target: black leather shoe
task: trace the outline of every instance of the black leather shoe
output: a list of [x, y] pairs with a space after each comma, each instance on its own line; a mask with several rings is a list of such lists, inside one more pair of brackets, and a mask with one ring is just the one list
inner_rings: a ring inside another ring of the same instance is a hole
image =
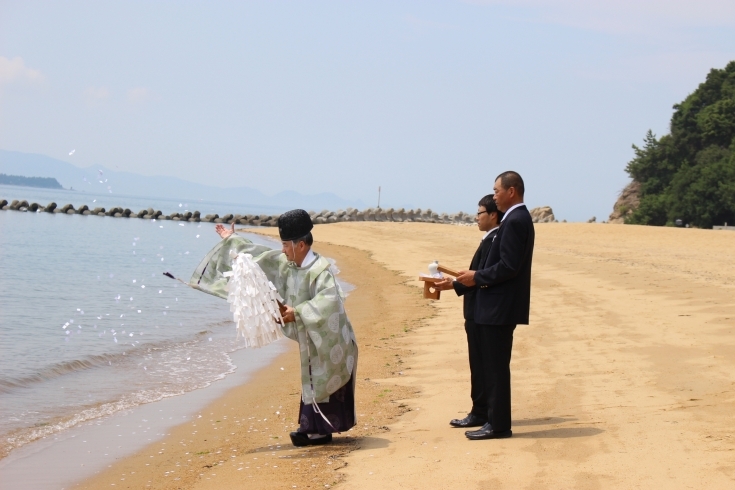
[[313, 439], [309, 438], [306, 433], [296, 432], [291, 432], [290, 437], [293, 445], [297, 447], [301, 447], [313, 445], [321, 445], [326, 444], [332, 442], [332, 434], [328, 434], [324, 437]]
[[474, 431], [468, 431], [464, 433], [466, 437], [471, 440], [496, 439], [508, 438], [512, 436], [512, 431], [508, 430], [500, 432], [498, 431], [494, 431], [490, 423], [487, 423], [478, 430]]
[[470, 413], [465, 418], [461, 419], [454, 419], [449, 422], [451, 426], [459, 428], [480, 427], [487, 423], [487, 420], [478, 416], [474, 414]]

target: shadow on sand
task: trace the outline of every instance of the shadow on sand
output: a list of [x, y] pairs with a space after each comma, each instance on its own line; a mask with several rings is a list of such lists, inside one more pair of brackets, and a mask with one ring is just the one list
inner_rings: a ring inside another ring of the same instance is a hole
[[544, 417], [544, 418], [513, 420], [512, 425], [515, 427], [524, 426], [543, 425], [547, 425], [560, 424], [566, 422], [574, 421], [578, 420], [577, 418], [551, 417]]
[[536, 439], [555, 438], [565, 438], [588, 437], [594, 436], [603, 433], [605, 430], [593, 427], [566, 427], [562, 428], [553, 428], [542, 430], [527, 432], [513, 432], [513, 438], [532, 438]]
[[390, 441], [384, 438], [365, 436], [367, 437], [359, 437], [355, 438], [355, 443], [356, 441], [361, 449], [375, 449], [386, 448], [390, 445]]

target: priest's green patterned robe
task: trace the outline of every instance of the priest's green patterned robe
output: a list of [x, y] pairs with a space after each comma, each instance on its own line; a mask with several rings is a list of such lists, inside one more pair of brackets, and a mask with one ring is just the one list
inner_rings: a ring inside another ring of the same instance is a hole
[[188, 285], [222, 298], [227, 299], [227, 280], [223, 273], [231, 270], [230, 251], [251, 254], [287, 304], [295, 309], [295, 322], [285, 324], [282, 328], [284, 335], [299, 343], [301, 364], [301, 378], [302, 390], [299, 431], [309, 434], [325, 434], [347, 430], [356, 424], [356, 416], [354, 406], [354, 380], [357, 364], [357, 345], [353, 330], [344, 308], [344, 295], [337, 282], [328, 259], [312, 252], [311, 263], [301, 268], [289, 261], [281, 251], [255, 244], [237, 235], [230, 235], [211, 250], [192, 275]]

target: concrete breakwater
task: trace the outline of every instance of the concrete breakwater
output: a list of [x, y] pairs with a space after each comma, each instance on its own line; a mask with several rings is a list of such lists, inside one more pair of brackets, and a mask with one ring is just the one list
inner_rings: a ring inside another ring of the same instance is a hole
[[[75, 208], [71, 203], [60, 207], [54, 202], [44, 205], [15, 200], [9, 203], [3, 199], [0, 203], [0, 209], [30, 212], [39, 212], [104, 216], [120, 218], [134, 218], [197, 222], [230, 223], [234, 220], [236, 224], [256, 226], [276, 226], [278, 215], [224, 214], [208, 214], [203, 217], [199, 211], [165, 214], [159, 210], [149, 208], [135, 212], [127, 208], [114, 207], [107, 209], [100, 207], [91, 208], [85, 204]], [[369, 208], [361, 211], [351, 208], [345, 210], [313, 212], [309, 212], [315, 224], [320, 224], [355, 221], [427, 222], [431, 223], [474, 224], [474, 215], [462, 212], [450, 214], [444, 213], [440, 214], [428, 209], [424, 210], [420, 209], [413, 210], [397, 209]]]
[[[134, 212], [128, 208], [114, 207], [107, 209], [101, 207], [89, 208], [86, 204], [76, 208], [70, 204], [59, 207], [54, 201], [45, 206], [33, 202], [13, 200], [9, 202], [3, 198], [0, 202], [0, 209], [27, 212], [39, 212], [104, 216], [120, 218], [130, 218], [219, 223], [233, 223], [254, 226], [277, 226], [278, 215], [224, 214], [208, 214], [202, 217], [199, 211], [181, 213], [177, 212], [167, 215], [158, 210], [150, 208]], [[416, 222], [470, 225], [475, 224], [475, 215], [461, 212], [451, 214], [434, 212], [430, 209], [421, 209], [411, 210], [387, 208], [368, 208], [361, 211], [351, 208], [345, 210], [309, 212], [315, 224], [322, 224], [355, 221], [404, 222]], [[530, 209], [534, 223], [556, 222], [552, 209], [547, 206]]]

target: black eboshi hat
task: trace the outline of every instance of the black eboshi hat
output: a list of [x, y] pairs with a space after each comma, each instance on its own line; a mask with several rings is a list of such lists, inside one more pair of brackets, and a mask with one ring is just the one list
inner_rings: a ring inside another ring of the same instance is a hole
[[295, 209], [280, 215], [277, 222], [279, 230], [280, 239], [283, 241], [292, 241], [306, 236], [313, 228], [313, 224], [310, 216], [305, 210], [299, 209]]

